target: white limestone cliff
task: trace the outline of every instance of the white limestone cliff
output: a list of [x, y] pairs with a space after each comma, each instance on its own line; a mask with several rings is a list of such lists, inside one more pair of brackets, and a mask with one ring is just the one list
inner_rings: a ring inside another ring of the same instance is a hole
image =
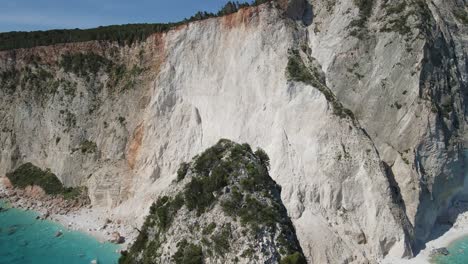
[[[182, 25], [166, 33], [155, 34], [143, 42], [125, 48], [113, 43], [96, 41], [0, 52], [0, 69], [5, 71], [31, 64], [31, 55], [41, 57], [39, 65], [31, 68], [50, 71], [54, 80], [68, 80], [76, 83], [76, 91], [70, 94], [64, 85], [59, 85], [56, 92], [49, 93], [19, 85], [13, 93], [0, 88], [0, 175], [30, 161], [41, 168], [49, 168], [67, 185], [87, 185], [93, 206], [107, 208], [130, 221], [141, 223], [150, 205], [174, 180], [178, 166], [223, 138], [261, 147], [269, 154], [271, 161], [270, 175], [282, 188], [282, 199], [294, 224], [305, 255], [311, 263], [375, 263], [387, 254], [409, 258], [425, 240], [436, 221], [457, 195], [463, 194], [464, 175], [462, 147], [466, 134], [466, 29], [452, 14], [458, 1], [436, 1], [419, 6], [423, 1], [409, 1], [402, 12], [409, 13], [404, 27], [387, 30], [401, 14], [388, 14], [389, 7], [399, 5], [398, 1], [373, 1], [371, 12], [357, 29], [349, 25], [363, 15], [354, 1], [337, 2], [322, 0], [295, 6], [304, 8], [302, 19], [297, 20], [297, 10], [292, 11], [296, 20], [287, 17], [282, 9], [271, 3], [245, 9], [230, 15]], [[61, 56], [67, 53], [95, 53], [128, 66], [137, 65], [146, 70], [132, 78], [133, 87], [125, 90], [123, 82], [113, 86], [104, 70], [88, 81], [59, 67]], [[356, 119], [335, 115], [334, 106], [318, 88], [312, 85], [288, 80], [287, 67], [291, 49], [301, 50], [303, 58], [311, 56], [320, 67], [327, 86], [344, 106], [352, 111]], [[85, 152], [79, 150], [85, 140], [96, 143], [96, 152]], [[430, 14], [430, 21], [422, 21], [424, 14]], [[422, 15], [413, 10], [425, 10]]]

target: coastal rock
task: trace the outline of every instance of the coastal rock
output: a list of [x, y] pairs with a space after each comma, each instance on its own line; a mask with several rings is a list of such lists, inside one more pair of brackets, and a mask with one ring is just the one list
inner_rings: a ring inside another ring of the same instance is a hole
[[63, 235], [63, 232], [60, 230], [55, 233], [55, 237], [59, 237]]
[[437, 248], [432, 250], [430, 253], [432, 256], [438, 255], [442, 255], [446, 256], [450, 254], [447, 248], [443, 247], [441, 248]]
[[112, 237], [109, 241], [112, 243], [119, 244], [121, 244], [125, 242], [125, 238], [124, 237], [120, 235], [120, 233], [115, 231], [115, 232], [112, 233]]
[[[298, 239], [310, 263], [376, 263], [386, 256], [411, 257], [426, 243], [437, 220], [455, 201], [467, 195], [463, 150], [467, 144], [467, 79], [468, 30], [463, 18], [466, 12], [463, 1], [340, 1], [318, 0], [314, 1], [281, 1], [281, 5], [291, 2], [292, 16], [285, 16], [274, 2], [248, 8], [227, 16], [188, 23], [126, 46], [113, 41], [92, 41], [81, 43], [69, 43], [0, 52], [1, 87], [0, 94], [0, 176], [29, 161], [44, 169], [49, 167], [66, 186], [87, 185], [92, 205], [110, 210], [115, 216], [141, 227], [152, 202], [167, 190], [178, 173], [179, 163], [187, 160], [224, 137], [264, 148], [271, 158], [270, 175], [282, 187], [281, 198], [296, 228]], [[69, 55], [74, 62], [98, 58], [109, 65], [94, 69], [74, 65], [80, 72], [66, 71], [62, 64]], [[11, 200], [18, 203], [23, 192], [14, 190]], [[306, 13], [310, 13], [312, 21], [297, 21]], [[123, 79], [113, 79], [124, 69], [136, 69], [120, 74]], [[49, 205], [51, 213], [66, 212]], [[45, 83], [26, 81], [45, 79]]]
[[[189, 259], [195, 263], [289, 263], [305, 264], [306, 262], [291, 221], [280, 198], [281, 189], [268, 174], [269, 158], [263, 150], [253, 151], [248, 144], [238, 144], [224, 139], [195, 157], [190, 164], [183, 164], [186, 168], [185, 172], [179, 174], [178, 180], [171, 185], [164, 196], [158, 198], [152, 205], [148, 216], [137, 239], [128, 252], [122, 256], [118, 263], [125, 264], [146, 262], [153, 263], [186, 263]], [[227, 186], [232, 192], [224, 192]]]

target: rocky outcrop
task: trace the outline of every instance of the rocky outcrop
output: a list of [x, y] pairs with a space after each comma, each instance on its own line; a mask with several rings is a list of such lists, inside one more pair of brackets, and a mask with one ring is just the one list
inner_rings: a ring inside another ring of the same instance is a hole
[[124, 253], [118, 263], [267, 263], [306, 263], [293, 226], [281, 201], [281, 188], [268, 176], [269, 158], [262, 149], [253, 152], [248, 144], [240, 145], [228, 140], [220, 140], [217, 144], [194, 158], [193, 162], [181, 164], [176, 181], [167, 190], [152, 206], [138, 237], [128, 253]]
[[[466, 194], [462, 149], [468, 137], [466, 130], [466, 8], [458, 1], [338, 1], [320, 0], [308, 4], [300, 1], [279, 1], [242, 9], [231, 15], [184, 24], [166, 32], [154, 34], [144, 41], [125, 46], [106, 41], [62, 44], [0, 52], [0, 174], [8, 172], [29, 161], [42, 168], [50, 168], [66, 186], [87, 185], [93, 206], [110, 208], [118, 216], [142, 223], [151, 203], [167, 190], [176, 176], [179, 164], [224, 138], [262, 147], [271, 157], [270, 176], [282, 187], [281, 198], [297, 230], [297, 237], [308, 260], [314, 263], [351, 263], [376, 262], [387, 254], [411, 257], [427, 239], [432, 228], [456, 199]], [[293, 10], [295, 15], [286, 15], [284, 3]]]

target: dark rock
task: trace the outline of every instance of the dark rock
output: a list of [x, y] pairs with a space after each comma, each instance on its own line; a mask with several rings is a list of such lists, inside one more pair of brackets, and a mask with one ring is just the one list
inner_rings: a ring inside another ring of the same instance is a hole
[[447, 248], [443, 247], [435, 249], [433, 249], [430, 254], [433, 255], [442, 255], [446, 256], [450, 254], [450, 253]]
[[60, 231], [62, 230], [60, 230], [56, 232], [55, 237], [59, 237], [63, 235], [64, 234]]

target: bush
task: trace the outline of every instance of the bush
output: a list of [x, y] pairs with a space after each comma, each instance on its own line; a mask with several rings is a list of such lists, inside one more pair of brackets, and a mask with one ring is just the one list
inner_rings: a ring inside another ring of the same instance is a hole
[[185, 162], [183, 162], [182, 164], [181, 162], [179, 169], [177, 171], [177, 182], [179, 182], [184, 179], [187, 173], [189, 168], [189, 164]]
[[260, 159], [260, 161], [265, 168], [269, 169], [270, 167], [270, 159], [266, 152], [263, 149], [259, 148], [258, 147], [254, 154]]
[[81, 194], [86, 192], [86, 188], [82, 187], [64, 187], [56, 175], [49, 170], [43, 170], [36, 166], [31, 163], [25, 163], [12, 172], [6, 174], [7, 178], [9, 179], [14, 187], [20, 188], [24, 188], [28, 186], [38, 186], [42, 188], [46, 194], [53, 195], [62, 195], [64, 199], [73, 199], [78, 198]]
[[178, 249], [176, 253], [172, 256], [173, 261], [177, 264], [202, 264], [203, 262], [203, 254], [201, 246], [200, 246], [193, 244], [189, 244], [185, 239], [183, 240], [177, 244]]
[[90, 74], [95, 75], [102, 70], [110, 68], [113, 62], [97, 54], [90, 52], [92, 53], [83, 53], [69, 54], [63, 55], [60, 62], [60, 66], [64, 69], [65, 72], [71, 72], [75, 74], [80, 77], [86, 77]]
[[97, 147], [96, 143], [93, 142], [88, 140], [84, 140], [80, 145], [80, 149], [83, 154], [87, 154], [94, 153], [97, 151]]
[[458, 8], [453, 11], [454, 16], [463, 24], [467, 25], [468, 23], [468, 14], [466, 10], [462, 8]]
[[53, 173], [48, 170], [44, 171], [30, 163], [26, 163], [17, 168], [16, 170], [6, 175], [12, 183], [14, 187], [23, 188], [30, 186], [38, 186], [42, 188], [47, 194], [60, 194], [63, 190], [63, 186], [59, 179]]
[[202, 232], [203, 235], [208, 235], [212, 233], [215, 229], [216, 228], [216, 224], [213, 222], [211, 223], [204, 228]]
[[301, 253], [297, 252], [282, 258], [280, 262], [280, 264], [306, 264], [307, 262], [305, 258]]
[[214, 250], [218, 255], [222, 256], [227, 253], [229, 252], [230, 246], [229, 240], [231, 235], [231, 228], [230, 224], [229, 224], [224, 227], [223, 227], [222, 231], [218, 233], [211, 236], [211, 239], [214, 245]]
[[16, 91], [16, 87], [18, 86], [20, 78], [20, 74], [21, 75], [19, 71], [15, 69], [10, 69], [12, 70], [8, 70], [1, 72], [0, 73], [0, 88], [2, 89], [6, 89], [9, 94], [11, 94]]
[[312, 67], [307, 67], [298, 50], [293, 49], [289, 51], [289, 58], [286, 70], [288, 80], [302, 82], [313, 86], [316, 88], [324, 95], [328, 102], [332, 104], [333, 108], [334, 114], [342, 118], [349, 118], [355, 120], [354, 115], [351, 110], [344, 108], [342, 104], [338, 100], [331, 90], [327, 87], [325, 81], [321, 79], [320, 75], [317, 69]]
[[150, 208], [150, 216], [156, 220], [158, 227], [162, 230], [167, 230], [172, 223], [173, 218], [178, 211], [183, 205], [184, 203], [183, 199], [181, 195], [177, 195], [174, 199], [170, 198], [166, 196], [160, 197]]

